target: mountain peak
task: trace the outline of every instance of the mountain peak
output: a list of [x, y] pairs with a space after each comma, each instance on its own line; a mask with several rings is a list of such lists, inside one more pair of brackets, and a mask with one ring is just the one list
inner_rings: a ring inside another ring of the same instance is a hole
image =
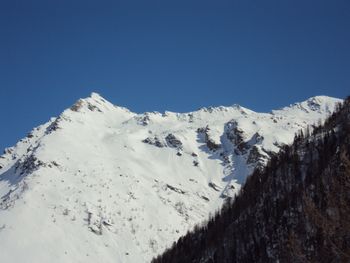
[[306, 102], [317, 103], [317, 104], [326, 103], [331, 101], [338, 100], [338, 99], [328, 96], [322, 95], [316, 95], [318, 96], [314, 96], [307, 99]]
[[107, 100], [98, 93], [94, 92], [92, 92], [89, 97], [82, 99], [92, 104], [96, 104], [98, 105], [105, 104], [109, 104], [115, 106]]
[[333, 111], [336, 104], [342, 102], [342, 100], [327, 96], [321, 95], [317, 96], [311, 97], [305, 101], [298, 104], [302, 107], [300, 108], [308, 109], [312, 111], [325, 112], [329, 114]]
[[274, 114], [293, 115], [297, 116], [300, 112], [306, 113], [329, 114], [334, 111], [335, 107], [337, 104], [342, 102], [344, 100], [336, 98], [327, 96], [319, 95], [321, 96], [314, 96], [307, 99], [301, 102], [297, 102], [289, 105], [289, 106], [276, 110], [272, 110], [273, 115]]
[[79, 100], [70, 107], [70, 110], [77, 112], [89, 110], [90, 111], [94, 111], [103, 112], [116, 108], [118, 108], [105, 99], [99, 94], [95, 92], [92, 92], [89, 97], [79, 99]]
[[96, 92], [92, 92], [90, 95], [90, 98], [94, 99], [105, 100], [100, 94]]

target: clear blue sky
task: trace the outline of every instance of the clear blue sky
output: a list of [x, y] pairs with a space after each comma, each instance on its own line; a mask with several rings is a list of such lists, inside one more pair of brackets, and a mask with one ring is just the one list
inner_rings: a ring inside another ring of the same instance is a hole
[[203, 106], [230, 105], [236, 103], [258, 111], [268, 111], [316, 95], [326, 95], [343, 98], [350, 93], [350, 1], [346, 0], [293, 0], [257, 1], [184, 0], [137, 1], [131, 0], [117, 1], [61, 0], [57, 1], [15, 0], [0, 0], [0, 149], [12, 145], [34, 127], [57, 115], [79, 98], [88, 96], [92, 91], [96, 91], [115, 104], [127, 107], [136, 112], [169, 110], [182, 112], [194, 110]]

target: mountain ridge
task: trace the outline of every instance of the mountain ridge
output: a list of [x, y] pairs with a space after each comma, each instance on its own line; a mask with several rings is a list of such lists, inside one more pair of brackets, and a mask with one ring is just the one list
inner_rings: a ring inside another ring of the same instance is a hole
[[162, 254], [152, 260], [152, 263], [214, 263], [249, 262], [349, 262], [350, 258], [349, 244], [350, 240], [350, 146], [350, 96], [344, 103], [336, 109], [324, 124], [318, 125], [313, 131], [307, 130], [301, 131], [295, 136], [293, 144], [283, 146], [280, 152], [272, 157], [268, 163], [263, 169], [254, 171], [249, 177], [237, 196], [233, 199], [226, 202], [222, 209], [208, 219], [204, 224], [196, 226], [194, 230], [181, 238]]
[[[205, 106], [201, 107], [196, 110], [181, 112], [176, 112], [168, 110], [163, 111], [165, 112], [156, 111], [158, 110], [152, 111], [148, 111], [136, 113], [129, 109], [123, 106], [117, 105], [111, 103], [100, 94], [97, 92], [91, 92], [91, 93], [88, 97], [82, 98], [78, 100], [88, 100], [92, 99], [96, 101], [100, 100], [103, 102], [107, 102], [115, 107], [124, 109], [127, 111], [137, 114], [147, 114], [154, 113], [165, 114], [168, 112], [170, 113], [185, 114], [197, 112], [202, 110], [205, 111], [219, 110], [223, 110], [231, 108], [241, 108], [258, 113], [268, 113], [270, 112], [255, 111], [248, 108], [239, 104], [234, 103], [231, 105]], [[325, 95], [317, 95], [310, 97], [300, 102], [298, 102], [292, 103], [287, 106], [282, 107], [275, 110], [281, 110], [285, 108], [290, 108], [297, 105], [304, 104], [308, 104], [316, 102], [323, 104], [328, 100], [334, 100], [341, 101], [341, 99]], [[272, 112], [273, 110], [269, 111]]]
[[[258, 113], [239, 106], [225, 107], [208, 107], [194, 112], [182, 113], [165, 112], [136, 114], [123, 107], [115, 106], [94, 92], [90, 97], [79, 100], [57, 117], [31, 131], [28, 135], [13, 147], [5, 149], [5, 154], [0, 157], [0, 241], [5, 245], [0, 248], [0, 252], [8, 262], [24, 261], [20, 254], [25, 254], [28, 261], [46, 260], [61, 262], [68, 260], [76, 262], [92, 262], [103, 258], [103, 262], [146, 262], [162, 251], [180, 236], [221, 207], [226, 197], [232, 196], [238, 191], [248, 175], [258, 166], [264, 166], [274, 152], [293, 140], [295, 132], [325, 118], [341, 100], [328, 97], [317, 98], [320, 108], [304, 108], [309, 106], [282, 109], [273, 113]], [[19, 237], [22, 244], [16, 243]], [[33, 241], [35, 235], [40, 239]], [[19, 255], [13, 251], [22, 251]], [[21, 218], [26, 218], [26, 225]], [[48, 233], [56, 240], [49, 238]]]

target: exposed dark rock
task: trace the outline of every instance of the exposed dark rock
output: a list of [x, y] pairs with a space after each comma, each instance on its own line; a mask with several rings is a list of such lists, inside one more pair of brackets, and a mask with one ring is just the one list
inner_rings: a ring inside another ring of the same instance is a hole
[[207, 126], [205, 127], [199, 128], [197, 129], [197, 133], [202, 134], [204, 135], [204, 139], [206, 144], [209, 149], [210, 150], [214, 151], [218, 150], [221, 146], [220, 144], [216, 144], [212, 138], [211, 139], [209, 133], [210, 128]]
[[211, 200], [207, 197], [202, 195], [201, 198], [208, 202]]
[[60, 166], [57, 162], [53, 161], [51, 162], [47, 165], [48, 167], [52, 168], [52, 166], [59, 167]]
[[157, 146], [155, 147], [163, 148], [165, 145], [161, 142], [157, 136], [156, 136], [152, 138], [149, 137], [143, 140], [142, 142], [152, 145]]
[[87, 105], [89, 110], [92, 111], [94, 111], [103, 112], [100, 110], [101, 109], [96, 106], [88, 102]]
[[138, 124], [145, 126], [149, 124], [150, 120], [150, 118], [149, 113], [145, 113], [143, 116], [137, 117]]
[[160, 148], [165, 146], [164, 145], [164, 144], [160, 142], [160, 141], [156, 139], [155, 142], [155, 146], [160, 147]]
[[319, 102], [316, 98], [311, 98], [313, 99], [309, 99], [307, 102], [308, 107], [313, 111], [319, 111], [321, 107], [321, 106]]
[[215, 184], [216, 183], [210, 182], [208, 184], [209, 188], [210, 187], [216, 191], [220, 191], [220, 187]]
[[15, 167], [16, 171], [19, 170], [21, 174], [29, 174], [36, 170], [41, 166], [43, 166], [46, 164], [37, 158], [34, 154], [32, 154], [30, 155], [25, 157], [24, 160], [19, 160], [16, 165]]
[[178, 148], [178, 149], [182, 149], [182, 142], [172, 134], [168, 134], [165, 138], [166, 141], [169, 147]]
[[87, 104], [87, 108], [91, 111], [95, 111], [102, 112], [100, 108], [95, 105], [94, 105], [87, 101], [85, 101], [81, 99], [79, 99], [76, 103], [71, 106], [70, 109], [75, 112], [79, 112], [81, 108], [83, 108], [85, 102]]
[[12, 147], [7, 147], [9, 148], [5, 148], [3, 153], [6, 154], [12, 154], [14, 152], [14, 148]]
[[73, 111], [77, 112], [82, 108], [83, 104], [83, 100], [81, 99], [79, 99], [76, 103], [72, 105], [70, 109]]
[[157, 136], [152, 137], [148, 137], [145, 139], [141, 141], [143, 142], [161, 148], [167, 146], [178, 149], [177, 155], [180, 156], [182, 155], [181, 149], [182, 151], [182, 142], [178, 139], [172, 134], [168, 134], [165, 139], [166, 144], [160, 140]]
[[113, 222], [109, 219], [102, 219], [102, 224], [105, 226], [112, 226], [113, 224]]
[[48, 134], [52, 133], [52, 132], [57, 130], [60, 129], [59, 124], [61, 121], [61, 117], [59, 117], [55, 119], [46, 129], [45, 133]]
[[203, 107], [198, 110], [211, 113], [214, 111], [214, 107], [210, 106], [208, 107]]
[[215, 143], [213, 140], [208, 137], [206, 140], [206, 144], [209, 149], [213, 151], [215, 151], [219, 149], [220, 147], [220, 145]]
[[148, 144], [153, 144], [153, 139], [152, 139], [149, 137], [148, 137], [145, 139], [141, 141]]
[[225, 127], [226, 132], [226, 136], [230, 142], [236, 146], [236, 151], [235, 149], [236, 154], [243, 154], [247, 153], [247, 152], [250, 147], [250, 145], [246, 142], [244, 140], [244, 131], [240, 128], [238, 127], [238, 123], [235, 121], [231, 121], [227, 123]]
[[60, 166], [56, 161], [52, 161], [51, 163], [55, 166], [57, 167]]
[[183, 190], [179, 188], [172, 186], [168, 184], [166, 184], [166, 188], [178, 193], [183, 194], [187, 193]]
[[97, 235], [102, 235], [102, 222], [99, 220], [93, 220], [92, 214], [91, 212], [87, 212], [88, 216], [87, 221], [89, 226], [87, 227], [89, 228], [91, 232], [95, 233]]

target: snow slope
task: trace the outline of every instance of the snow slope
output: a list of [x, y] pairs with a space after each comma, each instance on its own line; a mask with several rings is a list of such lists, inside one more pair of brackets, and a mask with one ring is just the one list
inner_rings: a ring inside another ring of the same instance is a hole
[[196, 224], [206, 219], [208, 215], [220, 207], [226, 197], [234, 195], [252, 170], [265, 164], [272, 153], [278, 151], [281, 145], [291, 143], [296, 131], [325, 118], [334, 110], [335, 104], [341, 100], [323, 96], [318, 96], [269, 113], [258, 113], [240, 106], [205, 108], [190, 113], [156, 112], [136, 114], [124, 108], [113, 105], [94, 92], [89, 98], [79, 100], [71, 108], [66, 110], [58, 117], [35, 129], [13, 147], [6, 149], [0, 160], [0, 262], [148, 262]]

